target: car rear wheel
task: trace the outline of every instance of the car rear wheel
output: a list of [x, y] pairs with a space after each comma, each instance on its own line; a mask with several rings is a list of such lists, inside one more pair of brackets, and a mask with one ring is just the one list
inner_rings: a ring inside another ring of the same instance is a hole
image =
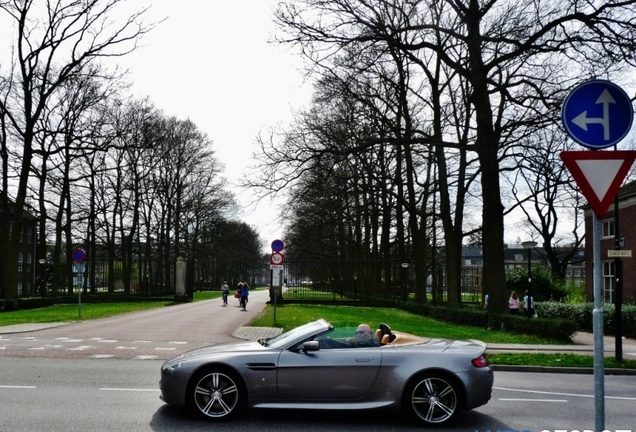
[[201, 415], [208, 419], [219, 420], [228, 419], [235, 416], [242, 407], [245, 396], [242, 386], [234, 373], [220, 369], [207, 369], [196, 374], [188, 391], [189, 405], [193, 408]]
[[454, 418], [460, 409], [460, 400], [461, 396], [460, 389], [455, 381], [441, 374], [427, 374], [414, 379], [407, 387], [404, 397], [404, 407], [407, 412], [414, 420], [427, 425], [439, 425], [447, 422]]

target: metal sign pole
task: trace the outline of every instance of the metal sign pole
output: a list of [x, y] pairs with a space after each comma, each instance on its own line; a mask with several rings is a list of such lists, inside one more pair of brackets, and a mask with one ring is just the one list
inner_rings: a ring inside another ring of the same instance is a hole
[[601, 231], [601, 225], [599, 219], [593, 211], [593, 253], [594, 297], [593, 322], [594, 350], [594, 378], [595, 400], [595, 430], [600, 431], [605, 429], [604, 379], [603, 313], [602, 308], [602, 301], [603, 297], [602, 288], [602, 273], [600, 245]]

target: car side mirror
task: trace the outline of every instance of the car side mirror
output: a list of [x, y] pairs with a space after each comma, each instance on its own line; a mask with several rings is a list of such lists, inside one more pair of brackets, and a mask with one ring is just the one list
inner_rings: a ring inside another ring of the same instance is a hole
[[309, 341], [305, 342], [299, 346], [299, 350], [306, 352], [315, 351], [319, 351], [320, 347], [318, 341], [311, 340], [313, 341]]

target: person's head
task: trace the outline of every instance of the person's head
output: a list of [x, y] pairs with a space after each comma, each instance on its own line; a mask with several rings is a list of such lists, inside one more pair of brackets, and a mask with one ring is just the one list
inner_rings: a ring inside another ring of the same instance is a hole
[[511, 296], [513, 299], [517, 299], [518, 297], [517, 293], [515, 292], [517, 291], [512, 291]]
[[240, 281], [238, 284], [238, 289], [242, 289], [243, 285], [242, 281], [241, 283]]
[[371, 329], [369, 325], [365, 324], [361, 324], [357, 327], [356, 334], [356, 340], [359, 341], [364, 341], [369, 340], [373, 338], [373, 334]]
[[227, 283], [226, 279], [225, 281], [224, 279], [223, 284], [226, 285]]

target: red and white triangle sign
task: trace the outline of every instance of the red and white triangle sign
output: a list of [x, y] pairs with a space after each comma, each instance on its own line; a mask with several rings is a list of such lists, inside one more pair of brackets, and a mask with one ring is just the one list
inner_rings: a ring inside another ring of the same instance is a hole
[[560, 153], [561, 158], [566, 166], [597, 217], [603, 218], [619, 190], [636, 157], [636, 151], [613, 151], [565, 151]]

